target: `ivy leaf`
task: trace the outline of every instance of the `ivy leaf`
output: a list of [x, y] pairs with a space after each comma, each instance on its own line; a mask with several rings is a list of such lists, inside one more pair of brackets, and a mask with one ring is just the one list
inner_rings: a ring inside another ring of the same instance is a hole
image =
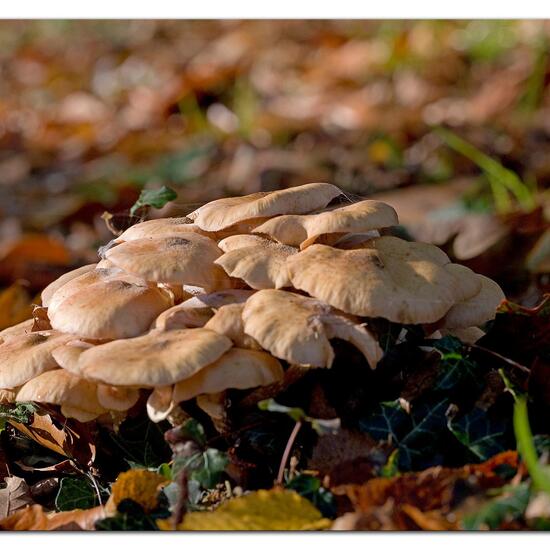
[[0, 405], [0, 433], [5, 427], [5, 425], [10, 419], [21, 424], [27, 424], [32, 420], [32, 416], [37, 409], [37, 408], [34, 404], [29, 402], [30, 403], [18, 403], [15, 405]]
[[422, 403], [415, 404], [411, 409], [410, 413], [404, 410], [399, 400], [380, 403], [377, 408], [370, 416], [359, 421], [360, 429], [366, 432], [378, 441], [391, 441], [399, 451], [398, 461], [400, 469], [407, 470], [422, 468], [437, 463], [437, 455], [435, 451], [439, 433], [446, 430], [446, 412], [449, 406], [449, 400], [444, 397], [437, 399], [430, 399]]
[[[220, 531], [283, 531], [318, 530], [330, 527], [331, 521], [322, 517], [320, 511], [315, 508], [311, 502], [293, 491], [278, 488], [270, 490], [260, 490], [222, 503], [216, 510], [209, 512], [193, 512], [186, 514], [182, 523], [177, 526], [177, 530]], [[163, 520], [157, 522], [161, 530], [172, 530], [170, 522]]]
[[319, 478], [306, 474], [300, 473], [293, 478], [286, 484], [286, 488], [295, 491], [300, 495], [308, 499], [314, 506], [320, 510], [324, 517], [333, 518], [336, 516], [336, 505], [333, 494], [328, 490], [323, 487]]
[[119, 504], [117, 514], [112, 517], [108, 517], [96, 522], [95, 527], [96, 531], [158, 531], [156, 520], [168, 517], [170, 513], [166, 510], [162, 510], [154, 513], [146, 513], [139, 504], [129, 499], [125, 499]]
[[448, 419], [448, 427], [452, 434], [480, 460], [484, 461], [496, 454], [505, 450], [508, 446], [506, 445], [507, 435], [506, 423], [502, 420], [489, 418], [486, 411], [476, 407], [471, 412], [456, 419]]
[[68, 511], [78, 509], [89, 509], [99, 504], [98, 497], [94, 488], [89, 480], [82, 478], [74, 478], [68, 477], [61, 480], [59, 489], [55, 500], [55, 504], [57, 511]]
[[161, 208], [171, 201], [175, 200], [177, 197], [177, 193], [172, 189], [166, 186], [162, 186], [160, 189], [150, 190], [144, 189], [141, 193], [138, 199], [130, 210], [130, 215], [135, 215], [138, 210], [143, 207], [150, 206], [157, 208]]
[[464, 345], [457, 337], [447, 336], [435, 342], [434, 347], [441, 355], [441, 360], [438, 369], [440, 373], [434, 384], [434, 390], [448, 391], [461, 384], [466, 384], [470, 387], [481, 389], [483, 378], [480, 376], [479, 367], [477, 363], [468, 358]]
[[522, 517], [529, 503], [530, 495], [530, 488], [527, 483], [523, 483], [517, 486], [506, 486], [500, 491], [500, 495], [492, 500], [474, 513], [463, 518], [463, 526], [465, 530], [496, 529], [505, 521], [508, 521]]
[[202, 452], [196, 453], [188, 457], [177, 457], [174, 462], [172, 472], [172, 476], [173, 480], [182, 469], [187, 470], [189, 479], [198, 483], [201, 488], [208, 489], [213, 489], [221, 480], [222, 475], [229, 461], [226, 453], [213, 448], [209, 448]]

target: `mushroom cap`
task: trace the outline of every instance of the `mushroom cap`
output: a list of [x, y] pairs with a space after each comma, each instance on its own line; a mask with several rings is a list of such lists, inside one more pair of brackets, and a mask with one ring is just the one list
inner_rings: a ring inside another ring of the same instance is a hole
[[58, 368], [57, 364], [52, 355], [53, 350], [70, 340], [71, 336], [52, 330], [23, 334], [9, 339], [0, 344], [0, 388], [12, 389], [25, 383], [43, 372]]
[[78, 368], [78, 360], [81, 354], [86, 350], [94, 347], [94, 344], [80, 340], [74, 339], [56, 348], [52, 351], [52, 355], [58, 365], [62, 368], [76, 375], [81, 375], [81, 374]]
[[107, 268], [100, 267], [89, 271], [76, 277], [71, 279], [54, 291], [48, 300], [48, 314], [50, 314], [66, 299], [74, 294], [86, 289], [92, 285], [101, 282], [105, 282], [110, 280], [119, 279], [129, 282], [143, 283], [144, 281], [129, 274], [124, 273], [118, 268], [113, 267]]
[[328, 305], [314, 299], [289, 292], [277, 290], [261, 290], [248, 299], [244, 306], [242, 317], [245, 333], [251, 336], [265, 349], [275, 356], [292, 364], [316, 367], [330, 367], [334, 358], [334, 352], [328, 339], [335, 337], [347, 340], [358, 347], [364, 354], [370, 366], [374, 368], [382, 355], [382, 351], [373, 337], [364, 327], [341, 315]]
[[417, 324], [434, 322], [442, 318], [454, 304], [467, 299], [479, 291], [481, 283], [469, 268], [451, 263], [446, 254], [435, 246], [424, 243], [413, 243], [388, 236], [373, 239], [358, 250], [341, 250], [318, 244], [313, 245], [298, 254], [289, 257], [287, 261], [288, 272], [293, 286], [347, 313], [368, 317], [381, 317], [397, 323]]
[[227, 289], [229, 290], [215, 292], [210, 294], [203, 294], [195, 296], [161, 313], [154, 323], [154, 328], [161, 330], [171, 330], [181, 328], [190, 328], [203, 327], [213, 316], [215, 312], [214, 310], [225, 305], [233, 303], [243, 303], [255, 291], [236, 289]]
[[102, 384], [97, 384], [97, 398], [100, 405], [106, 409], [118, 411], [126, 411], [136, 404], [140, 396], [139, 389], [120, 387], [113, 386]]
[[84, 423], [95, 418], [108, 411], [99, 403], [97, 396], [97, 384], [62, 369], [58, 369], [43, 373], [24, 384], [17, 395], [16, 402], [23, 402], [34, 401], [34, 402], [60, 405], [63, 414], [68, 417], [72, 417]]
[[148, 281], [152, 281], [175, 284], [185, 284], [201, 286], [209, 290], [214, 290], [231, 287], [231, 282], [222, 270], [212, 263], [222, 254], [215, 241], [195, 233], [188, 233], [184, 236], [138, 239], [122, 243], [107, 251], [106, 258], [125, 271], [139, 276]]
[[125, 340], [119, 340], [100, 345], [85, 351], [80, 355], [78, 367], [83, 376], [106, 384], [118, 386], [152, 387], [169, 385], [192, 375], [214, 361], [232, 346], [230, 339], [213, 331], [202, 328], [170, 330], [165, 332], [154, 330], [142, 336]]
[[146, 403], [146, 407], [147, 413], [151, 421], [155, 422], [159, 422], [166, 419], [170, 414], [174, 408], [174, 405], [172, 401], [173, 389], [173, 385], [168, 386], [155, 387], [149, 396]]
[[161, 218], [149, 220], [133, 225], [127, 229], [113, 241], [119, 243], [131, 241], [144, 238], [172, 237], [185, 236], [189, 233], [206, 234], [199, 227], [192, 223], [190, 219], [185, 217], [177, 218]]
[[46, 287], [41, 294], [41, 302], [44, 307], [48, 307], [55, 292], [70, 281], [96, 268], [97, 264], [88, 264], [68, 272], [62, 275]]
[[311, 183], [305, 185], [272, 192], [262, 192], [240, 197], [233, 197], [220, 199], [210, 202], [191, 213], [189, 217], [202, 229], [206, 231], [218, 231], [229, 227], [241, 221], [284, 214], [304, 214], [324, 207], [332, 200], [342, 193], [338, 187], [327, 183]]
[[482, 275], [476, 274], [481, 283], [481, 287], [478, 293], [467, 299], [452, 306], [443, 319], [443, 328], [455, 329], [462, 328], [475, 327], [495, 318], [497, 308], [501, 301], [505, 299], [505, 295], [499, 285], [491, 279]]
[[5, 341], [9, 339], [14, 337], [18, 337], [19, 335], [26, 334], [31, 332], [34, 324], [34, 319], [30, 318], [17, 324], [7, 328], [0, 331], [0, 344]]
[[209, 394], [218, 393], [227, 389], [245, 389], [268, 385], [282, 380], [284, 373], [281, 363], [267, 352], [236, 348], [232, 348], [211, 364], [190, 377], [175, 384], [172, 397], [173, 405], [191, 399], [201, 394]]
[[251, 337], [245, 334], [242, 315], [244, 308], [244, 303], [238, 303], [236, 304], [228, 304], [218, 309], [214, 315], [204, 326], [208, 329], [212, 330], [219, 334], [222, 334], [230, 338], [236, 347], [247, 349], [261, 349], [257, 342]]
[[283, 215], [271, 219], [254, 229], [253, 233], [265, 234], [283, 244], [305, 248], [311, 244], [322, 235], [331, 234], [338, 234], [356, 232], [365, 232], [392, 226], [398, 223], [397, 213], [392, 207], [380, 201], [372, 200], [365, 200], [347, 206], [336, 208], [323, 212], [306, 215]]
[[114, 279], [87, 286], [85, 290], [72, 294], [58, 305], [53, 312], [49, 312], [49, 316], [52, 327], [57, 330], [83, 338], [96, 339], [113, 339], [134, 337], [147, 331], [153, 321], [160, 313], [173, 305], [171, 294], [152, 285], [131, 283], [121, 279]]
[[240, 248], [235, 248], [219, 257], [214, 263], [222, 267], [229, 276], [242, 279], [251, 287], [255, 289], [281, 288], [291, 286], [286, 264], [287, 258], [298, 252], [296, 248], [280, 244], [263, 238], [254, 245]]
[[225, 253], [238, 249], [248, 247], [265, 244], [266, 238], [259, 235], [247, 234], [239, 234], [230, 236], [223, 239], [218, 242], [218, 247]]

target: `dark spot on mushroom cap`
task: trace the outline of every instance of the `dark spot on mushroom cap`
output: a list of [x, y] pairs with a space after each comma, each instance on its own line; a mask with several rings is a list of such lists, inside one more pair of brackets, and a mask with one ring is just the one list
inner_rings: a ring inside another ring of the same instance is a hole
[[184, 246], [190, 243], [190, 241], [189, 240], [182, 237], [170, 237], [166, 239], [166, 243], [168, 247], [175, 247]]

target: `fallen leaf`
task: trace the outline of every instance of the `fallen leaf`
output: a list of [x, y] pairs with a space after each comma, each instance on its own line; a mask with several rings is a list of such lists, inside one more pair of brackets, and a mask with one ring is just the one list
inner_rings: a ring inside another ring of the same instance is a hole
[[144, 469], [132, 469], [125, 472], [121, 473], [111, 487], [111, 495], [105, 507], [110, 511], [116, 512], [118, 506], [124, 499], [130, 499], [139, 504], [147, 512], [154, 510], [158, 505], [158, 499], [159, 493], [162, 487], [169, 482], [165, 477], [157, 473]]
[[0, 521], [0, 530], [13, 531], [45, 531], [74, 529], [87, 530], [94, 530], [94, 525], [96, 521], [103, 518], [107, 515], [103, 507], [100, 506], [86, 510], [74, 510], [69, 512], [51, 513], [46, 513], [42, 506], [35, 504], [21, 509]]
[[7, 517], [18, 510], [28, 505], [33, 503], [29, 488], [26, 482], [23, 478], [12, 476], [4, 479], [6, 486], [0, 490], [0, 520]]
[[[296, 492], [277, 488], [269, 490], [260, 490], [226, 502], [220, 505], [216, 510], [209, 512], [192, 512], [186, 515], [182, 523], [177, 526], [177, 530], [218, 531], [256, 531], [260, 530], [273, 531], [285, 531], [318, 530], [330, 528], [331, 521], [322, 517], [321, 513], [306, 499], [300, 496]], [[158, 520], [158, 524], [161, 530], [172, 530], [170, 520]]]
[[21, 283], [17, 282], [0, 292], [0, 330], [17, 324], [27, 319], [31, 318], [32, 314], [31, 298], [24, 286]]

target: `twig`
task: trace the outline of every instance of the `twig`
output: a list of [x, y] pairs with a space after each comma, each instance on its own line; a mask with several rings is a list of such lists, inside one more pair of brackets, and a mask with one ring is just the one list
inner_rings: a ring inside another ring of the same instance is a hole
[[474, 348], [492, 355], [509, 364], [519, 369], [528, 374], [531, 372], [529, 368], [506, 357], [492, 350], [483, 347], [476, 344], [470, 344], [470, 348]]
[[280, 486], [283, 482], [285, 466], [289, 458], [289, 456], [292, 448], [299, 431], [300, 431], [302, 425], [302, 421], [297, 421], [290, 435], [282, 457], [276, 483]]

